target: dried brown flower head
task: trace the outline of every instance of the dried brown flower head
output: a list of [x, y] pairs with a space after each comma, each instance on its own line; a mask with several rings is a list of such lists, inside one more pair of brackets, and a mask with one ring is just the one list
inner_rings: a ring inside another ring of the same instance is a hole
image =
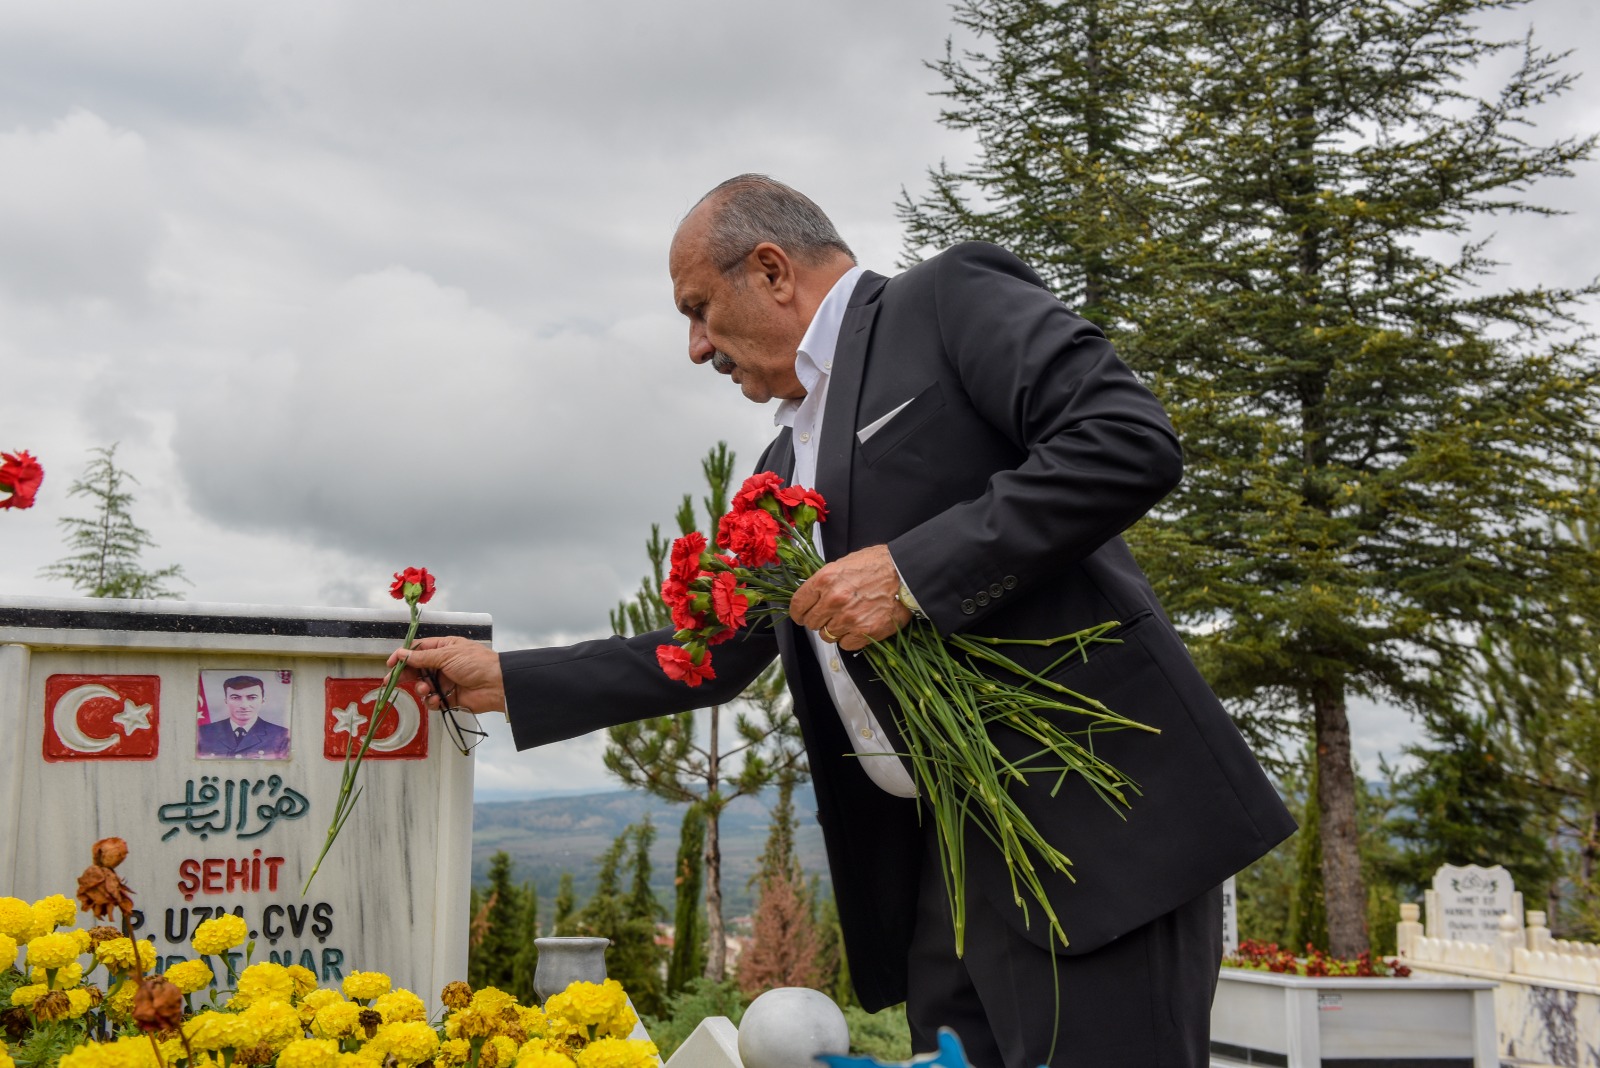
[[176, 1028], [180, 1025], [183, 1017], [184, 1004], [181, 992], [175, 984], [160, 975], [142, 979], [135, 993], [132, 1011], [133, 1020], [142, 1031], [164, 1031]]
[[518, 1024], [513, 1024], [503, 1027], [500, 1033], [519, 1047], [528, 1041], [528, 1036], [525, 1030]]
[[270, 1042], [262, 1041], [253, 1046], [239, 1049], [234, 1054], [232, 1063], [236, 1065], [247, 1066], [269, 1065], [277, 1054]]
[[369, 1008], [364, 1008], [359, 1012], [358, 1023], [369, 1040], [374, 1037], [378, 1028], [382, 1025], [383, 1021], [381, 1013]]
[[98, 947], [102, 943], [124, 937], [118, 928], [108, 925], [98, 925], [89, 929], [88, 933], [93, 947]]
[[92, 864], [79, 876], [77, 898], [80, 907], [92, 913], [99, 919], [110, 919], [117, 908], [129, 913], [133, 910], [132, 891], [110, 868]]
[[499, 1061], [499, 1053], [497, 1047], [492, 1044], [485, 1044], [480, 1053], [478, 1061], [478, 1068], [497, 1068]]
[[90, 1008], [98, 1008], [104, 999], [104, 992], [96, 985], [86, 985], [81, 988], [87, 991], [90, 997]]
[[13, 1007], [0, 1012], [0, 1028], [3, 1028], [7, 1039], [13, 1042], [21, 1041], [32, 1029], [32, 1021], [27, 1008], [21, 1007]]
[[114, 869], [128, 856], [128, 847], [126, 841], [119, 837], [109, 837], [96, 841], [92, 848], [93, 864], [110, 869]]
[[458, 1011], [464, 1009], [470, 1004], [472, 995], [471, 987], [467, 983], [460, 981], [453, 981], [443, 988], [441, 994], [441, 1000], [447, 1008]]
[[53, 990], [37, 998], [31, 1007], [36, 1017], [43, 1021], [54, 1021], [62, 1019], [71, 1013], [71, 1000], [65, 991]]

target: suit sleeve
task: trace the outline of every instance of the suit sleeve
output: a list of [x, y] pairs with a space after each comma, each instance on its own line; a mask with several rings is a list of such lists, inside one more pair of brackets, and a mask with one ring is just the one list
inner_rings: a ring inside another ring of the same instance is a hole
[[967, 628], [1001, 607], [1000, 599], [977, 595], [995, 586], [1022, 591], [1088, 555], [1139, 519], [1178, 483], [1182, 469], [1181, 447], [1159, 402], [1132, 374], [1097, 327], [1068, 310], [1017, 258], [996, 246], [968, 243], [943, 254], [934, 278], [933, 304], [947, 363], [976, 414], [1011, 440], [1022, 459], [1013, 467], [994, 472], [983, 494], [935, 515], [888, 543], [895, 562], [926, 613], [946, 633]]
[[655, 648], [672, 640], [670, 629], [627, 638], [612, 637], [565, 647], [505, 652], [500, 657], [509, 718], [516, 747], [521, 750], [632, 721], [663, 716], [733, 701], [776, 656], [776, 643], [770, 624], [763, 622], [748, 627], [739, 637], [715, 647], [711, 654], [716, 677], [694, 688], [665, 676], [656, 659]]

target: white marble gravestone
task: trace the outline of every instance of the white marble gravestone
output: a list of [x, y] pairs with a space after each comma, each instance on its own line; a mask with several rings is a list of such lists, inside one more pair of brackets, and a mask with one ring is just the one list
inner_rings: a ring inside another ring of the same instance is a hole
[[1432, 937], [1487, 944], [1495, 942], [1499, 929], [1499, 916], [1512, 912], [1521, 926], [1520, 895], [1516, 894], [1509, 871], [1498, 865], [1493, 867], [1444, 865], [1437, 870], [1427, 900], [1428, 933]]
[[[193, 954], [188, 942], [199, 922], [224, 910], [244, 917], [255, 940], [254, 959], [303, 964], [331, 987], [353, 970], [382, 970], [436, 1008], [443, 984], [465, 978], [473, 767], [411, 693], [398, 693], [361, 770], [362, 796], [306, 896], [300, 892], [324, 839], [340, 782], [344, 741], [368, 722], [385, 673], [383, 658], [402, 641], [409, 614], [402, 604], [388, 610], [306, 609], [168, 602], [0, 597], [0, 893], [32, 900], [51, 893], [73, 894], [95, 839], [115, 835], [127, 840], [131, 852], [118, 871], [136, 892], [140, 937], [153, 938], [164, 967]], [[490, 639], [489, 617], [424, 611], [421, 633]], [[241, 739], [233, 729], [233, 716], [252, 725]]]
[[1232, 955], [1237, 951], [1240, 939], [1238, 928], [1237, 909], [1237, 884], [1235, 876], [1230, 876], [1222, 886], [1223, 921], [1222, 928], [1223, 941], [1222, 952], [1224, 956]]

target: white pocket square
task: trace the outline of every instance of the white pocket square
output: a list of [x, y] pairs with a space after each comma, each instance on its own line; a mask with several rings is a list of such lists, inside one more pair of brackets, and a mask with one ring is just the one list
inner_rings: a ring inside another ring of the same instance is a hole
[[857, 431], [858, 443], [865, 444], [874, 435], [886, 425], [898, 414], [911, 404], [915, 398], [908, 400], [866, 426]]

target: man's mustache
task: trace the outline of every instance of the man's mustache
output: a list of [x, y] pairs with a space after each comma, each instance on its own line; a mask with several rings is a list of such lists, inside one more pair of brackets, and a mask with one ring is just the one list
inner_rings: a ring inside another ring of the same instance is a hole
[[710, 363], [717, 372], [725, 374], [730, 372], [735, 366], [734, 361], [720, 350], [715, 350], [711, 358]]

